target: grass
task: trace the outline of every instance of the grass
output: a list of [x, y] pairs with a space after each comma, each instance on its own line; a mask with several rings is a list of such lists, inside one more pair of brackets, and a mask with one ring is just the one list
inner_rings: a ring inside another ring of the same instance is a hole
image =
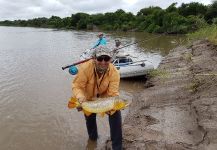
[[186, 53], [181, 57], [184, 57], [182, 58], [188, 62], [191, 62], [192, 60], [192, 56], [194, 56], [190, 53]]
[[214, 25], [210, 25], [200, 29], [197, 31], [193, 33], [191, 33], [187, 35], [191, 41], [192, 40], [207, 39], [214, 44], [217, 45], [217, 25], [213, 24]]
[[188, 90], [189, 88], [189, 91], [193, 93], [197, 92], [200, 85], [201, 85], [201, 81], [199, 80], [193, 80], [192, 83], [190, 83], [187, 87]]
[[155, 70], [150, 70], [148, 73], [149, 77], [152, 77], [150, 78], [155, 77], [168, 78], [169, 77], [169, 73], [164, 70], [158, 69], [153, 69]]

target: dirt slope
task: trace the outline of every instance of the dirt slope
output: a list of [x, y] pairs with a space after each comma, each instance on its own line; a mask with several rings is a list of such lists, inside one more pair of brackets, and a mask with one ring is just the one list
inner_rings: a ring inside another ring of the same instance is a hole
[[195, 42], [189, 47], [179, 47], [171, 51], [169, 55], [160, 64], [158, 76], [150, 79], [144, 86], [144, 92], [136, 94], [130, 109], [129, 115], [126, 118], [123, 127], [124, 148], [128, 150], [133, 150], [137, 149], [146, 150], [192, 150], [217, 150], [217, 47], [205, 40]]

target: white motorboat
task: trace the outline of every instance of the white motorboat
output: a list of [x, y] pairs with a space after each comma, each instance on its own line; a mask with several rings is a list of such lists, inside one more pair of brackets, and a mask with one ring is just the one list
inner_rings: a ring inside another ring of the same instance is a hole
[[[149, 61], [145, 59], [140, 59], [137, 57], [133, 56], [129, 54], [123, 53], [118, 53], [120, 54], [116, 55], [112, 62], [116, 67], [119, 71], [120, 72], [120, 76], [121, 78], [125, 78], [141, 76], [146, 75], [150, 69], [151, 70], [154, 69], [154, 65]], [[80, 55], [80, 60], [85, 60], [89, 58], [91, 58], [93, 50], [88, 49]]]
[[120, 72], [120, 76], [121, 78], [125, 78], [141, 76], [146, 75], [150, 70], [154, 69], [153, 63], [149, 61], [144, 59], [141, 60], [136, 57], [133, 57], [129, 55], [124, 55], [122, 56], [116, 56], [116, 57], [113, 61], [113, 63], [119, 71]]

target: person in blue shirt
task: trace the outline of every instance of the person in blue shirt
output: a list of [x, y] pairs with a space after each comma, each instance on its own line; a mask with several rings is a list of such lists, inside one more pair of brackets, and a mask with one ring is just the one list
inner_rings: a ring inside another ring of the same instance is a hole
[[94, 49], [100, 45], [106, 45], [106, 38], [104, 37], [102, 32], [101, 31], [98, 35], [98, 39], [99, 38], [95, 45], [90, 49]]

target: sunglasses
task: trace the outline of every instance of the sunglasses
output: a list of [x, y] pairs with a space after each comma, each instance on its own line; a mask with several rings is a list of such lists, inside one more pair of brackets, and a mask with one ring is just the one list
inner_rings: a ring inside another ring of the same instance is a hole
[[98, 60], [96, 61], [102, 62], [104, 60], [106, 62], [107, 62], [112, 58], [106, 55], [101, 55], [103, 56], [100, 56], [96, 58]]

